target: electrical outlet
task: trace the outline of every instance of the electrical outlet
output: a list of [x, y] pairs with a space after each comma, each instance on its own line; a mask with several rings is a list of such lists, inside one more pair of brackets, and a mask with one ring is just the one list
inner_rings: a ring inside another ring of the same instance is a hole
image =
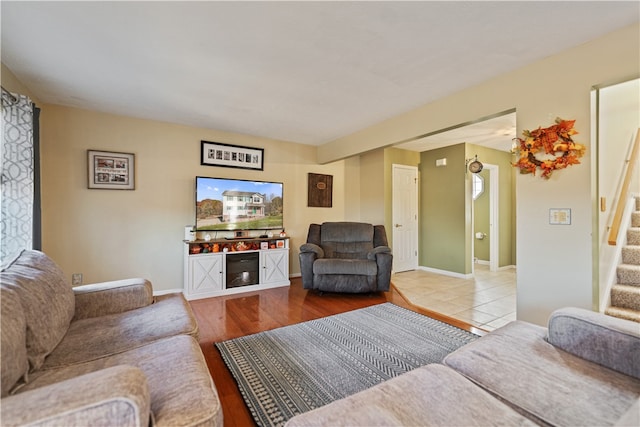
[[77, 286], [82, 285], [83, 280], [83, 276], [82, 273], [75, 273], [73, 274], [72, 275], [72, 284], [73, 286]]

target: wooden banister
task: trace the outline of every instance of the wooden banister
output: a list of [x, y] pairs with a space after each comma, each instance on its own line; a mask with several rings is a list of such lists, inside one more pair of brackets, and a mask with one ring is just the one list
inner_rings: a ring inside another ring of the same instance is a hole
[[640, 128], [639, 128], [635, 139], [631, 154], [627, 162], [627, 168], [617, 201], [616, 208], [612, 224], [610, 228], [608, 239], [608, 244], [614, 246], [616, 245], [622, 219], [628, 196], [629, 188], [635, 167], [638, 162], [638, 157], [640, 150]]

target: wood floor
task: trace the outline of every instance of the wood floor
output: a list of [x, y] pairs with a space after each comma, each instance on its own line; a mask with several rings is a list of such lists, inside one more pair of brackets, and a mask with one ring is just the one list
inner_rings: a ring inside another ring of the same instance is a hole
[[461, 321], [419, 308], [410, 304], [397, 292], [393, 289], [389, 292], [370, 295], [326, 294], [321, 295], [303, 289], [299, 278], [293, 278], [291, 286], [260, 291], [191, 301], [190, 303], [198, 322], [200, 334], [200, 344], [221, 401], [225, 426], [254, 426], [255, 424], [245, 404], [234, 380], [213, 343], [242, 336], [378, 304], [388, 302], [413, 310], [482, 336], [485, 332]]

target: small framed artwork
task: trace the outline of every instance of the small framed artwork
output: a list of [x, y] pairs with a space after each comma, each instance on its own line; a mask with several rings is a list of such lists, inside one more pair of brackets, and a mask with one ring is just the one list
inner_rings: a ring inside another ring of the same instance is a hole
[[284, 248], [285, 246], [285, 241], [283, 240], [277, 240], [276, 243], [276, 247], [279, 248]]
[[88, 150], [88, 189], [104, 189], [131, 190], [135, 190], [135, 155], [132, 153], [126, 153], [92, 150]]
[[265, 250], [269, 248], [269, 242], [264, 241], [260, 243], [260, 248], [263, 250]]
[[263, 163], [264, 149], [260, 148], [245, 147], [236, 145], [205, 141], [201, 141], [201, 165], [227, 167], [258, 170], [263, 170]]

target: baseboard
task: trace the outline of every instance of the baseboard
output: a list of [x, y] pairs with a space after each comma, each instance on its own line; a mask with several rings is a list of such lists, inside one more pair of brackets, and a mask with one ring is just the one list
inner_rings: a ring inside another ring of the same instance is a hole
[[429, 272], [442, 275], [458, 278], [465, 279], [472, 279], [474, 275], [470, 274], [462, 274], [460, 273], [443, 270], [427, 267], [422, 266], [418, 266], [418, 269]]
[[294, 273], [289, 275], [290, 278], [294, 278], [301, 277], [301, 273]]

